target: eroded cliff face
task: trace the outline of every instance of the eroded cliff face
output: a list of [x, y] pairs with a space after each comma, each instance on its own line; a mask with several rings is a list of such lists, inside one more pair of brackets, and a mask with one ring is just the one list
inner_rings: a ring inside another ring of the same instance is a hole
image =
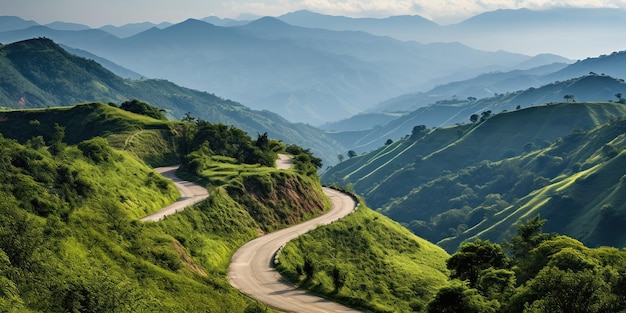
[[322, 192], [321, 185], [313, 180], [295, 173], [283, 172], [271, 172], [262, 174], [243, 177], [243, 185], [239, 187], [229, 186], [228, 190], [229, 194], [247, 209], [250, 214], [258, 223], [265, 232], [274, 229], [287, 225], [295, 224], [312, 217], [320, 214], [328, 208], [329, 202]]

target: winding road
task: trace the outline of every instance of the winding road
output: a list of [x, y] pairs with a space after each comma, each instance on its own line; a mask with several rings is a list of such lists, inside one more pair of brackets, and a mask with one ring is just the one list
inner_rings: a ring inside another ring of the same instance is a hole
[[352, 197], [333, 189], [324, 188], [324, 192], [331, 200], [332, 206], [329, 212], [323, 215], [294, 226], [271, 233], [265, 235], [249, 242], [240, 248], [232, 257], [228, 275], [231, 285], [247, 295], [275, 309], [287, 312], [360, 312], [334, 302], [309, 294], [302, 290], [297, 289], [294, 285], [284, 279], [273, 267], [273, 258], [276, 252], [289, 241], [321, 225], [331, 223], [351, 213], [356, 208], [356, 203]]
[[172, 166], [155, 168], [156, 171], [165, 177], [171, 179], [174, 183], [176, 187], [180, 192], [181, 196], [176, 202], [152, 214], [141, 219], [142, 222], [151, 221], [155, 222], [164, 218], [165, 216], [175, 214], [180, 211], [205, 199], [209, 196], [208, 190], [194, 183], [180, 179], [175, 174], [179, 166]]
[[[273, 258], [279, 249], [291, 240], [315, 228], [319, 225], [329, 224], [347, 215], [355, 210], [356, 202], [352, 197], [333, 189], [324, 187], [323, 191], [329, 198], [332, 204], [331, 208], [326, 214], [282, 230], [267, 234], [249, 242], [236, 251], [232, 258], [228, 271], [228, 278], [232, 286], [249, 296], [275, 309], [287, 312], [360, 312], [334, 302], [309, 294], [302, 290], [297, 289], [294, 285], [284, 279], [273, 267]], [[158, 221], [169, 215], [177, 213], [187, 207], [206, 199], [210, 195], [206, 189], [193, 183], [179, 179], [175, 174], [179, 166], [168, 166], [154, 169], [159, 173], [172, 180], [181, 193], [181, 198], [173, 204], [155, 213], [141, 219], [141, 221]], [[292, 164], [292, 158], [281, 154], [276, 162], [276, 168], [281, 169], [289, 169]]]

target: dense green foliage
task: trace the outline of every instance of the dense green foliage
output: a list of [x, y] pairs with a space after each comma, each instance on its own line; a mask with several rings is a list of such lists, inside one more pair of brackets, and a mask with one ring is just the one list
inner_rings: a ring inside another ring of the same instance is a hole
[[[322, 194], [321, 186], [317, 177], [317, 171], [321, 165], [321, 160], [313, 156], [309, 150], [295, 145], [286, 146], [280, 141], [268, 138], [267, 133], [260, 135], [254, 140], [241, 130], [221, 124], [214, 124], [201, 120], [183, 123], [183, 133], [180, 143], [181, 150], [188, 153], [182, 158], [181, 173], [201, 178], [201, 182], [207, 185], [209, 189], [222, 188], [236, 201], [244, 205], [265, 231], [271, 230], [278, 226], [296, 223], [320, 213], [328, 207], [328, 201]], [[273, 169], [278, 152], [292, 154], [294, 170], [284, 171]]]
[[518, 232], [506, 245], [512, 258], [507, 257], [500, 245], [480, 240], [466, 243], [446, 262], [450, 271], [451, 285], [439, 290], [436, 297], [428, 306], [428, 312], [586, 312], [623, 312], [626, 308], [626, 271], [626, 251], [605, 247], [592, 249], [571, 238], [560, 235], [542, 233], [542, 227], [545, 221], [535, 217], [518, 226]]
[[374, 312], [395, 312], [422, 311], [433, 296], [437, 289], [444, 286], [447, 273], [444, 264], [449, 255], [438, 247], [413, 235], [400, 225], [373, 211], [361, 204], [358, 209], [347, 217], [333, 224], [320, 227], [288, 243], [279, 255], [277, 268], [284, 275], [301, 287], [351, 306]]
[[481, 122], [437, 129], [418, 133], [372, 152], [343, 162], [327, 172], [322, 177], [325, 182], [351, 183], [355, 191], [363, 193], [367, 201], [378, 207], [381, 212], [402, 223], [419, 236], [439, 244], [449, 251], [455, 251], [463, 240], [480, 238], [500, 242], [514, 233], [516, 223], [526, 216], [539, 213], [549, 219], [546, 229], [575, 237], [592, 246], [603, 245], [623, 246], [626, 239], [611, 221], [621, 221], [626, 214], [621, 177], [625, 174], [623, 165], [624, 133], [626, 106], [618, 103], [563, 103], [529, 108], [495, 115]]
[[160, 120], [168, 120], [163, 114], [164, 110], [159, 110], [159, 109], [139, 100], [134, 99], [132, 100], [123, 102], [120, 106], [121, 109], [134, 113], [144, 115]]

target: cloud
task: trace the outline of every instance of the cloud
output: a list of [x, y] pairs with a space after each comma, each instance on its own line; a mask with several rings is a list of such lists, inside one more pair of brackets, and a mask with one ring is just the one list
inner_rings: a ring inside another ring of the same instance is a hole
[[224, 5], [234, 12], [276, 16], [289, 12], [304, 9], [330, 15], [341, 15], [355, 17], [384, 17], [394, 15], [419, 15], [440, 22], [455, 22], [486, 11], [501, 9], [515, 9], [524, 8], [540, 10], [556, 7], [574, 7], [597, 8], [601, 7], [616, 8], [626, 8], [626, 0], [494, 0], [358, 0], [257, 0], [247, 1], [224, 1]]

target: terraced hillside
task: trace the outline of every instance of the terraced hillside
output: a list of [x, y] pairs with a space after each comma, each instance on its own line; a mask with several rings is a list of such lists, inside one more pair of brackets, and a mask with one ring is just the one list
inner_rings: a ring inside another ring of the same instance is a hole
[[[603, 102], [599, 103], [561, 103], [532, 107], [484, 117], [484, 121], [451, 127], [431, 129], [417, 128], [409, 137], [339, 164], [322, 176], [326, 183], [350, 184], [354, 190], [363, 195], [368, 203], [390, 217], [405, 224], [417, 234], [435, 242], [451, 237], [443, 243], [448, 251], [454, 251], [461, 241], [491, 227], [519, 208], [526, 207], [528, 214], [538, 208], [538, 202], [531, 201], [531, 195], [554, 183], [561, 183], [570, 188], [577, 184], [565, 184], [566, 181], [575, 182], [581, 168], [587, 170], [607, 160], [599, 157], [603, 151], [610, 151], [613, 157], [618, 157], [622, 150], [619, 132], [592, 137], [595, 127], [624, 123], [620, 118], [626, 114], [626, 106], [619, 103]], [[556, 216], [546, 224], [546, 228], [575, 237], [593, 245], [617, 243], [613, 239], [607, 240], [603, 231], [588, 220], [581, 224], [588, 211], [600, 212], [603, 205], [613, 202], [605, 191], [595, 190], [592, 198], [578, 198], [576, 206], [579, 210], [562, 213], [572, 219], [566, 221]], [[489, 234], [481, 233], [481, 238], [500, 240], [523, 215], [514, 215], [502, 228]], [[595, 157], [588, 155], [588, 160], [570, 150], [579, 147], [596, 147], [587, 153], [596, 153]], [[551, 196], [542, 199], [550, 198], [555, 207], [572, 205], [567, 196], [563, 202]], [[577, 146], [563, 147], [565, 141], [578, 137]], [[607, 178], [604, 186], [618, 186], [618, 180]], [[549, 215], [546, 210], [537, 210], [543, 215]]]

